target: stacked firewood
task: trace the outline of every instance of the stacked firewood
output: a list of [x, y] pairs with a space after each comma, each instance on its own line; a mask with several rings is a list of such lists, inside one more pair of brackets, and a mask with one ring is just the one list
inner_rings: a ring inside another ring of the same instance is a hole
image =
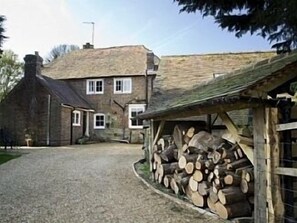
[[233, 144], [219, 137], [216, 137], [205, 131], [199, 131], [192, 127], [185, 130], [178, 124], [174, 129], [173, 135], [161, 137], [155, 146], [152, 161], [152, 178], [167, 188], [171, 188], [175, 194], [183, 194], [195, 205], [202, 208], [208, 208], [213, 212], [225, 219], [229, 219], [235, 217], [250, 216], [252, 211], [254, 189], [253, 178], [253, 167], [251, 163], [237, 144]]

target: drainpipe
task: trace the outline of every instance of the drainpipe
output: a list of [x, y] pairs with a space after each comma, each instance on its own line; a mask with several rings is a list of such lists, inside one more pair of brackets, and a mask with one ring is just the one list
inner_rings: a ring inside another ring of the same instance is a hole
[[46, 141], [46, 145], [49, 146], [50, 144], [50, 124], [51, 108], [51, 96], [49, 93], [48, 97], [47, 112], [47, 132]]
[[73, 112], [75, 109], [73, 106], [71, 110], [70, 121], [70, 145], [73, 145], [73, 141], [72, 143], [73, 139], [73, 124], [72, 126], [73, 118]]
[[146, 111], [148, 104], [148, 71], [146, 68], [145, 77], [145, 103], [146, 101], [145, 109]]
[[86, 129], [84, 135], [85, 133], [85, 136], [89, 137], [89, 118], [90, 112], [88, 111], [86, 111]]

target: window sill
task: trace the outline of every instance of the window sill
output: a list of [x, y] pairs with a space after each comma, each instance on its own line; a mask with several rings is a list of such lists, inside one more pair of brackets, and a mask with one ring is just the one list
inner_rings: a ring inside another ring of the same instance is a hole
[[94, 129], [99, 130], [97, 129], [101, 130], [99, 129], [105, 129], [105, 127], [94, 127]]

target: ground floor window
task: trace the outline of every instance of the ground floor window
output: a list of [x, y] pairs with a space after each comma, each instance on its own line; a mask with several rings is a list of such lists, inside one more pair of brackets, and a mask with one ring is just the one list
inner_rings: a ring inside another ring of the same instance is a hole
[[72, 122], [73, 126], [80, 126], [80, 122], [81, 112], [79, 111], [73, 111], [73, 118]]
[[105, 127], [105, 115], [101, 113], [96, 113], [98, 114], [94, 114], [94, 129], [104, 129]]
[[132, 104], [130, 105], [129, 106], [129, 128], [139, 128], [139, 129], [143, 127], [143, 121], [139, 119], [132, 119], [136, 117], [145, 111], [145, 104]]

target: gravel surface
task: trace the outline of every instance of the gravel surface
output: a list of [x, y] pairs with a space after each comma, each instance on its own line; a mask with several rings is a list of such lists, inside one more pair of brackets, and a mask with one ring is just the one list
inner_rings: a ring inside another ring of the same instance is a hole
[[224, 222], [182, 207], [155, 193], [145, 186], [134, 174], [132, 168], [132, 163], [142, 158], [141, 146], [125, 144], [102, 144], [28, 150], [21, 150], [28, 153], [21, 157], [10, 161], [0, 166], [0, 222], [15, 222], [19, 223], [44, 222], [72, 222], [101, 222], [105, 223], [112, 222], [116, 223], [125, 222], [153, 223], [158, 222], [162, 223], [187, 222], [203, 223]]

